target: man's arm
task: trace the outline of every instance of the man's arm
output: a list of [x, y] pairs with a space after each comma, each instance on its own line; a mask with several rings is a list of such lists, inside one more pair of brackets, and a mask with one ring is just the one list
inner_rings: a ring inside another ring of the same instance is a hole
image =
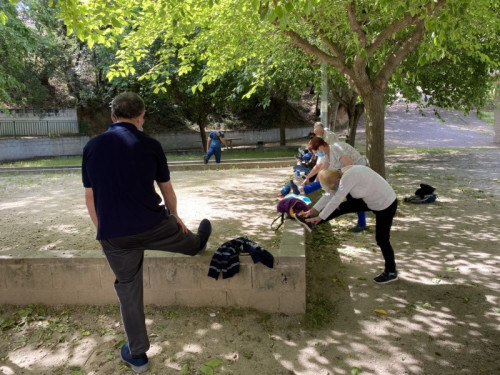
[[219, 138], [222, 143], [226, 146], [227, 146], [226, 141], [222, 132], [219, 132], [218, 135]]
[[177, 200], [175, 192], [170, 180], [166, 182], [157, 182], [158, 185], [164, 200], [165, 205], [169, 212], [176, 217], [178, 223], [181, 227], [184, 233], [188, 232], [187, 228], [179, 217], [177, 211]]
[[94, 198], [93, 189], [91, 188], [85, 188], [85, 200], [88, 212], [90, 217], [92, 221], [96, 227], [96, 229], [98, 224], [97, 217], [97, 216], [95, 208]]

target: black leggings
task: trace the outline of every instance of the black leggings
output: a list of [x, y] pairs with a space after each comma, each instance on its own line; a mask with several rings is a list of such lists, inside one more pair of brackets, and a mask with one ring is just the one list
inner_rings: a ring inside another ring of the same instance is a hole
[[335, 218], [348, 213], [354, 213], [364, 211], [371, 211], [375, 214], [376, 222], [376, 241], [382, 252], [385, 262], [385, 272], [396, 272], [396, 266], [394, 252], [390, 242], [390, 232], [395, 214], [397, 210], [397, 199], [388, 207], [386, 209], [379, 211], [371, 210], [362, 199], [356, 199], [348, 195], [346, 201], [342, 202], [339, 206], [325, 221], [329, 221]]

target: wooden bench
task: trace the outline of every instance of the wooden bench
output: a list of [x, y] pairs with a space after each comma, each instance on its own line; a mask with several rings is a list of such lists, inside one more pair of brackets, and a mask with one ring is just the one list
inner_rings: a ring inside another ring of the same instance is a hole
[[234, 148], [233, 147], [233, 141], [236, 140], [240, 140], [243, 138], [224, 138], [226, 142], [226, 147], [230, 149]]

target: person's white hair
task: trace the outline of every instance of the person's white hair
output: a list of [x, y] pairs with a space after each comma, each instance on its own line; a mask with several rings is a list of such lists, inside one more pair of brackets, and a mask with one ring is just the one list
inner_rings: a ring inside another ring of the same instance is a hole
[[315, 127], [319, 128], [323, 130], [324, 128], [323, 124], [320, 122], [316, 122], [314, 123], [314, 127]]

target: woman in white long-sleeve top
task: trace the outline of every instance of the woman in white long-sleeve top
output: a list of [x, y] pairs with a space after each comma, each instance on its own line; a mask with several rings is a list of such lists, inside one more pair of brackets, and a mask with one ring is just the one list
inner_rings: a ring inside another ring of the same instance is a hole
[[385, 260], [385, 268], [383, 273], [373, 279], [379, 284], [395, 281], [398, 277], [393, 249], [390, 242], [390, 232], [397, 207], [397, 198], [393, 189], [384, 178], [368, 167], [359, 165], [353, 165], [340, 170], [325, 170], [319, 173], [318, 177], [325, 194], [312, 208], [303, 215], [309, 217], [319, 212], [318, 216], [306, 220], [316, 225], [328, 221], [345, 214], [362, 211], [371, 211], [375, 214], [376, 222], [376, 241], [381, 250]]

